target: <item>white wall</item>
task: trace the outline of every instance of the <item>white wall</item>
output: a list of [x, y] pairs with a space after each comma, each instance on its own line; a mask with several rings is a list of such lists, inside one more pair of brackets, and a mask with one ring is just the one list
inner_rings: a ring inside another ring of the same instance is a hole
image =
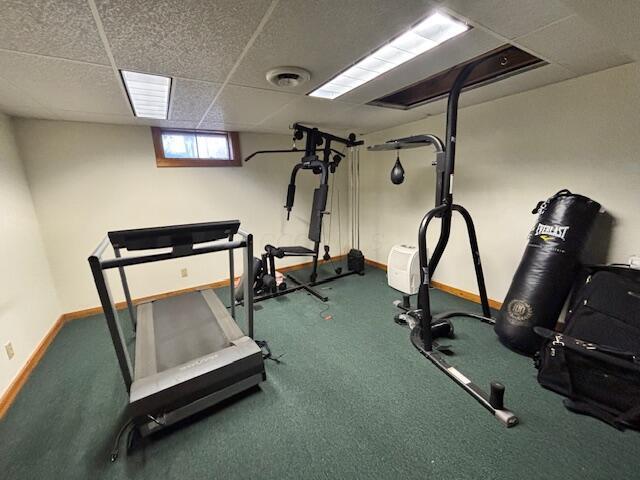
[[[632, 64], [467, 108], [460, 111], [455, 197], [475, 218], [490, 297], [502, 300], [525, 245], [527, 233], [536, 219], [529, 213], [536, 202], [565, 187], [600, 201], [616, 221], [608, 248], [608, 261], [625, 261], [629, 255], [639, 252], [640, 214], [636, 206], [640, 200], [640, 164], [638, 160], [640, 121], [640, 67]], [[150, 129], [141, 127], [17, 119], [15, 127], [56, 286], [64, 312], [95, 306], [99, 304], [85, 259], [105, 232], [112, 229], [234, 218], [239, 218], [247, 229], [255, 233], [257, 250], [266, 243], [308, 244], [306, 237], [313, 179], [303, 174], [292, 222], [284, 222], [283, 204], [290, 171], [296, 160], [296, 155], [258, 158], [240, 168], [156, 169]], [[434, 204], [433, 155], [425, 149], [401, 152], [408, 178], [403, 186], [391, 186], [387, 175], [394, 161], [394, 154], [361, 152], [361, 248], [368, 257], [384, 263], [391, 246], [396, 243], [415, 243], [419, 219]], [[220, 255], [131, 268], [130, 274], [134, 297], [224, 279], [227, 261]], [[476, 291], [464, 225], [455, 220], [450, 244], [435, 279], [467, 290]], [[334, 254], [345, 251], [349, 243], [347, 169], [344, 164], [337, 175], [343, 222], [333, 222], [332, 247]], [[427, 132], [443, 134], [445, 116], [438, 116], [366, 136], [368, 145], [396, 137]], [[242, 154], [255, 150], [290, 146], [290, 136], [241, 133]], [[179, 270], [187, 266], [190, 277], [180, 279]], [[338, 248], [338, 223], [342, 230], [342, 248]]]
[[[630, 255], [640, 251], [640, 66], [632, 64], [463, 109], [459, 116], [458, 139], [454, 200], [468, 208], [475, 220], [489, 297], [503, 300], [526, 244], [526, 237], [536, 219], [530, 212], [537, 202], [564, 188], [586, 195], [600, 202], [615, 220], [612, 237], [608, 246], [608, 261], [626, 261]], [[373, 259], [385, 263], [391, 245], [398, 243], [416, 244], [419, 223], [424, 213], [434, 205], [434, 171], [431, 165], [434, 155], [427, 149], [403, 150], [400, 157], [407, 173], [405, 183], [398, 187], [390, 184], [389, 175], [396, 153], [386, 152], [363, 152], [361, 159], [361, 226], [363, 252]], [[462, 289], [477, 292], [464, 224], [460, 219], [454, 222], [449, 246], [436, 272], [435, 279]], [[365, 138], [367, 144], [380, 143], [392, 138], [424, 133], [435, 133], [444, 138], [445, 116], [438, 116], [369, 135]], [[437, 234], [436, 222], [428, 239], [433, 249]], [[599, 250], [606, 249], [599, 234], [595, 246]]]
[[[286, 154], [258, 157], [239, 168], [156, 168], [150, 128], [142, 127], [21, 119], [16, 121], [16, 131], [63, 310], [72, 311], [100, 305], [86, 259], [108, 230], [238, 218], [244, 229], [255, 234], [255, 252], [261, 252], [264, 243], [312, 245], [307, 238], [312, 192], [319, 178], [307, 172], [299, 172], [299, 185], [291, 221], [286, 223], [283, 207], [291, 170], [300, 155]], [[131, 267], [128, 272], [133, 297], [138, 297], [216, 281], [228, 277], [226, 253]], [[240, 144], [243, 157], [256, 150], [290, 148], [291, 136], [240, 133]], [[347, 244], [348, 197], [346, 188], [347, 168], [340, 167], [337, 174], [334, 212], [337, 219], [337, 196], [340, 191], [342, 218], [342, 243]], [[338, 238], [339, 222], [333, 221], [331, 238], [332, 254], [339, 255]], [[115, 277], [111, 284], [117, 299], [123, 299]], [[292, 258], [278, 264], [304, 262], [301, 258]], [[188, 268], [189, 276], [181, 279], [181, 268]], [[327, 235], [329, 221], [327, 216], [325, 227]]]
[[[52, 279], [24, 170], [16, 148], [11, 119], [0, 113], [0, 262], [3, 274], [0, 278], [0, 341], [2, 348], [0, 355], [0, 393], [4, 391], [61, 313], [56, 291]], [[15, 349], [15, 357], [9, 361], [3, 346], [10, 341]]]

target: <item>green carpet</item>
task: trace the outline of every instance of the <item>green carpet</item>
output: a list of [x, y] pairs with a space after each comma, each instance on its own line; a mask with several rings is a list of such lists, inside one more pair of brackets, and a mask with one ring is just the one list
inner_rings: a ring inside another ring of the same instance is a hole
[[[493, 378], [507, 385], [507, 405], [520, 416], [521, 424], [508, 430], [413, 349], [406, 330], [392, 323], [394, 292], [387, 287], [384, 272], [369, 269], [365, 277], [351, 276], [323, 286], [331, 300], [325, 305], [302, 292], [261, 303], [256, 315], [256, 338], [268, 340], [275, 354], [284, 354], [282, 365], [267, 361], [268, 378], [261, 388], [205, 413], [147, 442], [112, 465], [108, 459], [114, 436], [121, 424], [126, 395], [103, 317], [97, 316], [71, 322], [62, 329], [0, 425], [0, 470], [3, 478], [92, 478], [345, 479], [349, 478], [386, 479], [512, 479], [517, 478], [574, 479], [636, 478], [640, 469], [640, 436], [634, 432], [622, 433], [595, 420], [566, 412], [560, 397], [538, 386], [531, 360], [512, 353], [501, 346], [490, 328], [470, 319], [456, 319], [457, 339], [450, 342], [457, 355], [449, 360], [478, 384], [486, 387]], [[477, 309], [476, 305], [440, 292], [433, 292], [434, 311], [461, 307]]]

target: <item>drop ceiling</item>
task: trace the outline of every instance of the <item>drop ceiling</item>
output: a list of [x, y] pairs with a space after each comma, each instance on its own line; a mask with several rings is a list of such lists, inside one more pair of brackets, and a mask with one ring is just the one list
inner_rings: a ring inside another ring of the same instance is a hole
[[[0, 111], [16, 116], [63, 120], [284, 133], [296, 121], [337, 129], [367, 133], [443, 112], [443, 100], [405, 111], [367, 105], [369, 101], [404, 87], [508, 42], [545, 60], [548, 65], [466, 93], [461, 102], [462, 106], [483, 102], [634, 61], [640, 59], [639, 8], [632, 0], [620, 0], [622, 8], [611, 9], [598, 0], [213, 0], [0, 0]], [[471, 23], [472, 29], [333, 101], [308, 97], [307, 93], [436, 9]], [[164, 75], [174, 77], [168, 121], [134, 118], [117, 70], [121, 69]], [[273, 86], [264, 78], [267, 70], [288, 64], [310, 70], [311, 81], [292, 90]]]

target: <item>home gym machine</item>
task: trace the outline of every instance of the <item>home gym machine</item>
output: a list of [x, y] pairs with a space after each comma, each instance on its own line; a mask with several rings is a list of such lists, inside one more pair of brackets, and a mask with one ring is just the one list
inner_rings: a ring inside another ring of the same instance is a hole
[[[504, 386], [497, 382], [491, 382], [490, 396], [445, 360], [443, 353], [451, 353], [450, 347], [440, 347], [434, 338], [438, 336], [452, 336], [453, 330], [448, 320], [454, 317], [472, 317], [490, 325], [494, 325], [487, 296], [474, 225], [470, 214], [463, 206], [453, 203], [453, 182], [457, 128], [458, 101], [461, 91], [474, 68], [482, 62], [482, 58], [464, 66], [453, 84], [448, 97], [446, 128], [446, 145], [435, 135], [421, 135], [391, 140], [383, 144], [370, 146], [367, 150], [378, 151], [397, 150], [397, 158], [391, 173], [391, 180], [395, 185], [404, 181], [404, 172], [399, 157], [399, 150], [429, 146], [435, 149], [437, 155], [433, 164], [436, 168], [436, 192], [435, 207], [425, 215], [419, 227], [418, 242], [420, 273], [420, 283], [416, 309], [412, 309], [407, 298], [402, 302], [396, 302], [396, 306], [405, 312], [398, 316], [411, 328], [410, 338], [417, 350], [475, 399], [508, 428], [518, 424], [518, 418], [510, 411], [504, 407]], [[462, 215], [467, 227], [481, 303], [483, 315], [470, 312], [451, 311], [436, 315], [432, 314], [429, 289], [431, 280], [449, 240], [452, 216], [454, 211]], [[441, 220], [439, 240], [429, 260], [426, 237], [428, 226], [435, 217]]]
[[[265, 343], [253, 340], [253, 292], [249, 288], [244, 303], [244, 329], [239, 326], [234, 298], [234, 249], [244, 249], [244, 269], [251, 274], [253, 241], [252, 235], [241, 230], [238, 220], [126, 230], [109, 232], [88, 259], [126, 388], [129, 395], [127, 413], [130, 420], [118, 433], [112, 461], [116, 460], [120, 436], [131, 426], [129, 443], [134, 432], [147, 436], [234, 395], [257, 385], [266, 378], [262, 349]], [[124, 267], [222, 251], [228, 251], [231, 306], [227, 308], [212, 289], [208, 288], [141, 303], [134, 309]], [[108, 282], [107, 270], [118, 270], [135, 334], [135, 363], [131, 358]], [[112, 247], [116, 258], [103, 258], [108, 247]], [[137, 255], [139, 250], [156, 250]], [[121, 256], [124, 250], [133, 254]]]
[[[329, 178], [336, 170], [346, 154], [333, 148], [337, 143], [352, 150], [364, 142], [356, 140], [356, 136], [352, 132], [347, 139], [297, 123], [292, 126], [294, 133], [293, 138], [294, 146], [290, 149], [256, 151], [246, 158], [245, 163], [258, 155], [276, 153], [303, 153], [301, 160], [293, 167], [288, 187], [285, 207], [288, 221], [293, 208], [296, 191], [296, 178], [300, 170], [308, 170], [319, 177], [319, 185], [314, 191], [308, 236], [313, 243], [313, 248], [302, 246], [280, 246], [266, 245], [261, 258], [255, 258], [253, 267], [254, 275], [253, 285], [255, 294], [255, 302], [300, 290], [304, 290], [324, 302], [329, 298], [313, 287], [353, 274], [364, 274], [364, 258], [359, 250], [354, 248], [349, 252], [346, 273], [340, 267], [335, 269], [335, 275], [318, 279], [319, 252], [322, 238], [323, 216], [327, 214], [326, 209], [329, 190]], [[284, 282], [277, 284], [275, 260], [285, 257], [307, 257], [312, 259], [312, 267], [307, 281], [303, 281], [290, 274], [285, 274], [285, 279], [294, 285], [289, 286]], [[331, 260], [329, 245], [324, 245], [323, 261]], [[242, 285], [236, 292], [236, 300], [241, 303], [244, 293]], [[296, 142], [305, 139], [304, 153], [296, 147]]]

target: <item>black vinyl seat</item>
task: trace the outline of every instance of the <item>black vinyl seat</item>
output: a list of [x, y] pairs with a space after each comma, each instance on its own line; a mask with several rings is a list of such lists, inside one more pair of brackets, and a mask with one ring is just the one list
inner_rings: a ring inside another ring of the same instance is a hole
[[264, 246], [268, 254], [272, 255], [277, 258], [282, 258], [286, 256], [308, 256], [317, 257], [317, 252], [313, 250], [303, 246], [293, 246], [275, 247], [271, 245]]

